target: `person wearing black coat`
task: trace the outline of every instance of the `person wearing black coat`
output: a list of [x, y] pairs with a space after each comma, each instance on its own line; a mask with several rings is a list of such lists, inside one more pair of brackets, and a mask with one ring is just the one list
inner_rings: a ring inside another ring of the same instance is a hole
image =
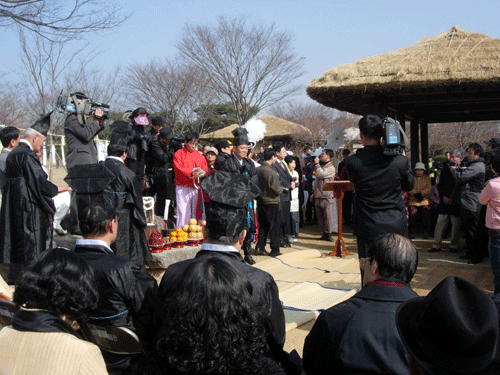
[[[283, 350], [285, 339], [285, 318], [282, 306], [280, 301], [278, 288], [272, 276], [268, 273], [245, 263], [240, 253], [246, 234], [247, 211], [246, 207], [248, 197], [255, 198], [259, 189], [255, 189], [252, 182], [240, 175], [216, 171], [205, 178], [200, 186], [210, 199], [205, 205], [207, 223], [204, 232], [204, 243], [195, 258], [218, 257], [229, 262], [248, 278], [253, 288], [252, 297], [256, 306], [260, 306], [259, 315], [266, 329], [267, 341], [273, 359], [282, 364], [288, 373], [301, 373], [297, 368], [295, 372], [289, 370], [295, 367], [289, 363], [287, 354]], [[167, 268], [160, 284], [158, 293], [159, 307], [168, 302], [165, 298], [170, 285], [182, 276], [187, 267], [196, 260], [190, 259], [172, 264]]]
[[[98, 287], [99, 295], [98, 304], [88, 321], [96, 325], [108, 325], [120, 327], [127, 327], [136, 333], [147, 349], [151, 349], [152, 342], [155, 336], [157, 325], [156, 311], [157, 283], [155, 279], [147, 273], [144, 267], [133, 261], [116, 255], [110, 248], [110, 244], [115, 240], [118, 223], [115, 215], [114, 219], [97, 222], [89, 220], [81, 222], [82, 232], [85, 238], [77, 240], [75, 250], [87, 263], [93, 269]], [[139, 355], [120, 355], [102, 351], [109, 374], [116, 374], [129, 373], [131, 364], [139, 359]], [[97, 228], [102, 223], [108, 231], [96, 237], [89, 234], [89, 230]]]
[[272, 147], [276, 152], [277, 159], [272, 168], [278, 173], [283, 189], [283, 191], [280, 196], [281, 209], [280, 232], [280, 243], [281, 247], [291, 247], [287, 234], [287, 229], [289, 226], [291, 192], [295, 187], [295, 183], [284, 160], [286, 153], [286, 148], [282, 142], [274, 142]]
[[349, 180], [354, 184], [355, 190], [353, 221], [353, 233], [357, 238], [358, 254], [360, 259], [366, 257], [368, 246], [379, 236], [386, 233], [394, 233], [407, 236], [408, 230], [406, 208], [402, 198], [403, 191], [409, 191], [413, 189], [414, 179], [408, 159], [404, 155], [385, 156], [380, 141], [382, 134], [382, 120], [376, 115], [367, 115], [359, 121], [360, 134], [364, 147], [345, 159], [345, 167], [347, 171]]
[[170, 200], [169, 218], [173, 218], [174, 214], [175, 188], [173, 161], [174, 155], [177, 150], [171, 143], [174, 136], [169, 127], [163, 127], [157, 135], [153, 136], [150, 143], [148, 152], [150, 164], [149, 169], [153, 179], [153, 183], [152, 190], [156, 193], [155, 214], [163, 218], [165, 209], [166, 199]]
[[51, 183], [43, 169], [38, 156], [36, 155], [45, 140], [45, 136], [31, 129], [27, 129], [19, 145], [10, 152], [7, 158], [5, 174], [7, 183], [3, 189], [2, 204], [0, 219], [0, 263], [10, 264], [8, 280], [8, 284], [15, 284], [16, 279], [21, 276], [22, 269], [44, 251], [51, 248], [53, 233], [53, 220], [56, 209], [52, 198], [57, 195], [61, 188]]
[[458, 192], [453, 201], [456, 182], [451, 171], [450, 167], [454, 166], [460, 163], [463, 154], [461, 150], [455, 149], [451, 155], [452, 160], [446, 160], [443, 164], [437, 187], [439, 196], [438, 215], [437, 221], [434, 232], [434, 243], [429, 252], [436, 252], [441, 251], [443, 233], [450, 221], [452, 226], [451, 233], [450, 252], [454, 253], [458, 252], [458, 245], [461, 233], [460, 232], [461, 223], [460, 222], [460, 200]]
[[[97, 306], [90, 315], [89, 323], [97, 325], [108, 325], [129, 328], [137, 334], [147, 351], [151, 351], [158, 324], [156, 313], [157, 281], [148, 274], [144, 266], [132, 260], [117, 255], [111, 248], [118, 238], [120, 217], [118, 210], [122, 203], [119, 196], [108, 187], [119, 178], [103, 163], [95, 164], [77, 166], [68, 171], [67, 181], [76, 193], [79, 212], [79, 225], [84, 239], [77, 239], [75, 250], [94, 271], [96, 285], [99, 292], [99, 300]], [[102, 351], [109, 373], [114, 375], [131, 374], [131, 364], [139, 359], [139, 355], [123, 355]], [[133, 173], [125, 167], [129, 173]]]
[[113, 251], [118, 255], [135, 261], [141, 265], [152, 258], [144, 231], [147, 225], [143, 208], [142, 193], [141, 195], [142, 181], [132, 171], [125, 166], [124, 161], [126, 155], [125, 146], [109, 144], [108, 149], [108, 156], [103, 163], [114, 175], [116, 178], [109, 184], [108, 188], [113, 191], [119, 202], [117, 207], [118, 225], [117, 239], [112, 246]]
[[[248, 150], [248, 143], [247, 130], [243, 128], [237, 128], [232, 132], [235, 136], [233, 154], [226, 158], [224, 162], [216, 165], [216, 170], [226, 171], [232, 173], [244, 175], [253, 181], [257, 186], [258, 180], [255, 165], [251, 159], [247, 158]], [[248, 203], [248, 222], [247, 233], [242, 248], [244, 252], [244, 261], [251, 265], [256, 264], [251, 254], [252, 250], [251, 245], [254, 236], [256, 232], [254, 203], [253, 201]]]
[[[149, 124], [147, 111], [143, 108], [140, 107], [133, 111], [130, 117], [132, 124], [131, 133], [128, 138], [127, 153], [127, 167], [133, 171], [138, 177], [142, 181], [144, 177], [145, 173], [146, 154], [148, 150], [148, 146], [150, 141], [150, 133], [146, 130], [146, 126]], [[142, 188], [141, 190], [141, 200], [142, 198]]]
[[368, 258], [360, 259], [363, 263], [365, 270], [363, 281], [364, 288], [351, 298], [326, 310], [320, 314], [304, 343], [303, 360], [304, 369], [307, 374], [383, 374], [400, 375], [409, 373], [408, 353], [398, 332], [395, 318], [398, 307], [404, 302], [419, 296], [408, 286], [417, 269], [418, 255], [415, 245], [407, 238], [394, 234], [386, 234], [375, 242], [368, 252]]
[[231, 150], [229, 142], [226, 140], [221, 140], [217, 142], [216, 142], [214, 146], [217, 149], [218, 153], [214, 166], [215, 166], [215, 169], [221, 169], [223, 165], [226, 161], [231, 155]]

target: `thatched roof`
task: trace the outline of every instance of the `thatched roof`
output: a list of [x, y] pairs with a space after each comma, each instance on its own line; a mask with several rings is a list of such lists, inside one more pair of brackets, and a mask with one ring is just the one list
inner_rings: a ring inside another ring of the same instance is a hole
[[[294, 134], [301, 133], [306, 133], [311, 134], [311, 130], [301, 125], [279, 118], [267, 115], [262, 115], [257, 118], [266, 123], [266, 130], [265, 139], [271, 138], [288, 137]], [[240, 125], [237, 124], [233, 124], [222, 129], [202, 135], [199, 139], [212, 140], [228, 139], [230, 140], [234, 138], [232, 131]]]
[[[471, 33], [455, 26], [449, 30], [435, 36], [424, 38], [414, 45], [383, 54], [369, 57], [333, 68], [311, 82], [307, 88], [308, 95], [315, 100], [327, 106], [362, 115], [379, 112], [382, 105], [387, 107], [389, 112], [400, 110], [410, 114], [430, 116], [429, 112], [442, 113], [442, 117], [446, 120], [448, 114], [454, 115], [455, 108], [451, 110], [445, 109], [444, 113], [435, 106], [457, 104], [462, 111], [467, 111], [467, 105], [474, 104], [469, 110], [485, 111], [476, 107], [479, 101], [483, 104], [491, 100], [492, 95], [495, 99], [495, 103], [486, 109], [498, 108], [498, 101], [500, 82], [500, 39], [494, 39], [482, 34]], [[433, 101], [434, 108], [424, 106]], [[425, 108], [414, 109], [422, 104]]]
[[238, 127], [240, 126], [237, 124], [233, 124], [226, 127], [213, 132], [207, 133], [200, 136], [200, 139], [210, 140], [211, 139], [217, 139], [215, 140], [224, 139], [230, 139], [234, 138], [232, 131]]

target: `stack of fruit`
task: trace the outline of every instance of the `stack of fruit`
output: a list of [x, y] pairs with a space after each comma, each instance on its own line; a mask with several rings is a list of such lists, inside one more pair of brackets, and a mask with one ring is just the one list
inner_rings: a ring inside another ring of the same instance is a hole
[[202, 226], [198, 224], [197, 220], [195, 219], [191, 219], [187, 222], [190, 224], [182, 226], [183, 231], [187, 232], [188, 236], [188, 240], [187, 244], [190, 246], [197, 246], [199, 243], [203, 238], [202, 230]]
[[173, 243], [172, 247], [177, 248], [182, 248], [184, 243], [184, 242], [188, 240], [188, 236], [186, 232], [181, 228], [176, 228], [175, 230], [171, 232], [169, 240]]
[[155, 253], [163, 251], [164, 247], [164, 241], [162, 235], [158, 230], [154, 230], [151, 234], [149, 240], [149, 245], [151, 252]]

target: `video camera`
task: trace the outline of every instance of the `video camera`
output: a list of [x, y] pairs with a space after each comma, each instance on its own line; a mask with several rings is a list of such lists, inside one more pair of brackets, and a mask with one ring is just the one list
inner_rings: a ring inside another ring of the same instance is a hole
[[383, 120], [382, 126], [383, 130], [382, 139], [383, 153], [387, 156], [394, 156], [403, 154], [406, 146], [408, 142], [406, 135], [399, 122], [386, 117]]
[[72, 113], [76, 113], [80, 115], [89, 116], [93, 114], [96, 109], [100, 108], [104, 111], [102, 116], [94, 116], [98, 119], [109, 119], [109, 110], [104, 110], [110, 108], [109, 104], [102, 103], [98, 102], [94, 102], [81, 92], [76, 92], [70, 94], [66, 96], [60, 95], [57, 101], [56, 106], [60, 111], [68, 114]]

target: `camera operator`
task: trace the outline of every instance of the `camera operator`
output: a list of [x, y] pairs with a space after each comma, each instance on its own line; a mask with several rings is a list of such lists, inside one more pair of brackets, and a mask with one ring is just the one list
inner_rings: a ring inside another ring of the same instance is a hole
[[[68, 150], [66, 154], [66, 158], [67, 170], [77, 165], [86, 164], [94, 164], [98, 162], [97, 149], [94, 138], [99, 132], [103, 130], [105, 121], [103, 108], [97, 108], [91, 113], [92, 121], [88, 123], [78, 108], [78, 103], [74, 103], [76, 112], [68, 115], [65, 120], [64, 131]], [[78, 225], [78, 218], [75, 193], [71, 191], [70, 222], [70, 234], [79, 234], [80, 232]], [[74, 100], [84, 102], [89, 98], [86, 95], [80, 92], [69, 94]]]
[[147, 111], [143, 108], [139, 107], [132, 112], [129, 118], [132, 125], [132, 131], [128, 141], [127, 150], [127, 166], [137, 175], [138, 179], [143, 180], [145, 172], [145, 164], [146, 154], [149, 149], [149, 145], [151, 138], [150, 133], [146, 131], [146, 126], [149, 124]]
[[177, 150], [173, 143], [174, 135], [167, 125], [161, 129], [157, 135], [152, 138], [148, 152], [151, 163], [151, 173], [153, 177], [153, 188], [157, 196], [155, 208], [155, 215], [163, 217], [165, 208], [166, 199], [170, 200], [169, 218], [173, 218], [174, 214], [173, 210], [175, 197], [175, 185], [173, 165], [173, 161], [174, 155]]
[[383, 122], [377, 115], [367, 115], [360, 119], [359, 123], [360, 135], [364, 147], [345, 159], [345, 164], [349, 179], [355, 186], [356, 197], [354, 203], [353, 232], [357, 237], [358, 255], [360, 259], [366, 257], [369, 245], [381, 234], [393, 233], [408, 236], [408, 229], [405, 205], [402, 198], [402, 191], [410, 191], [414, 185], [414, 180], [408, 159], [403, 155], [397, 155], [385, 156], [381, 140], [383, 132]]

